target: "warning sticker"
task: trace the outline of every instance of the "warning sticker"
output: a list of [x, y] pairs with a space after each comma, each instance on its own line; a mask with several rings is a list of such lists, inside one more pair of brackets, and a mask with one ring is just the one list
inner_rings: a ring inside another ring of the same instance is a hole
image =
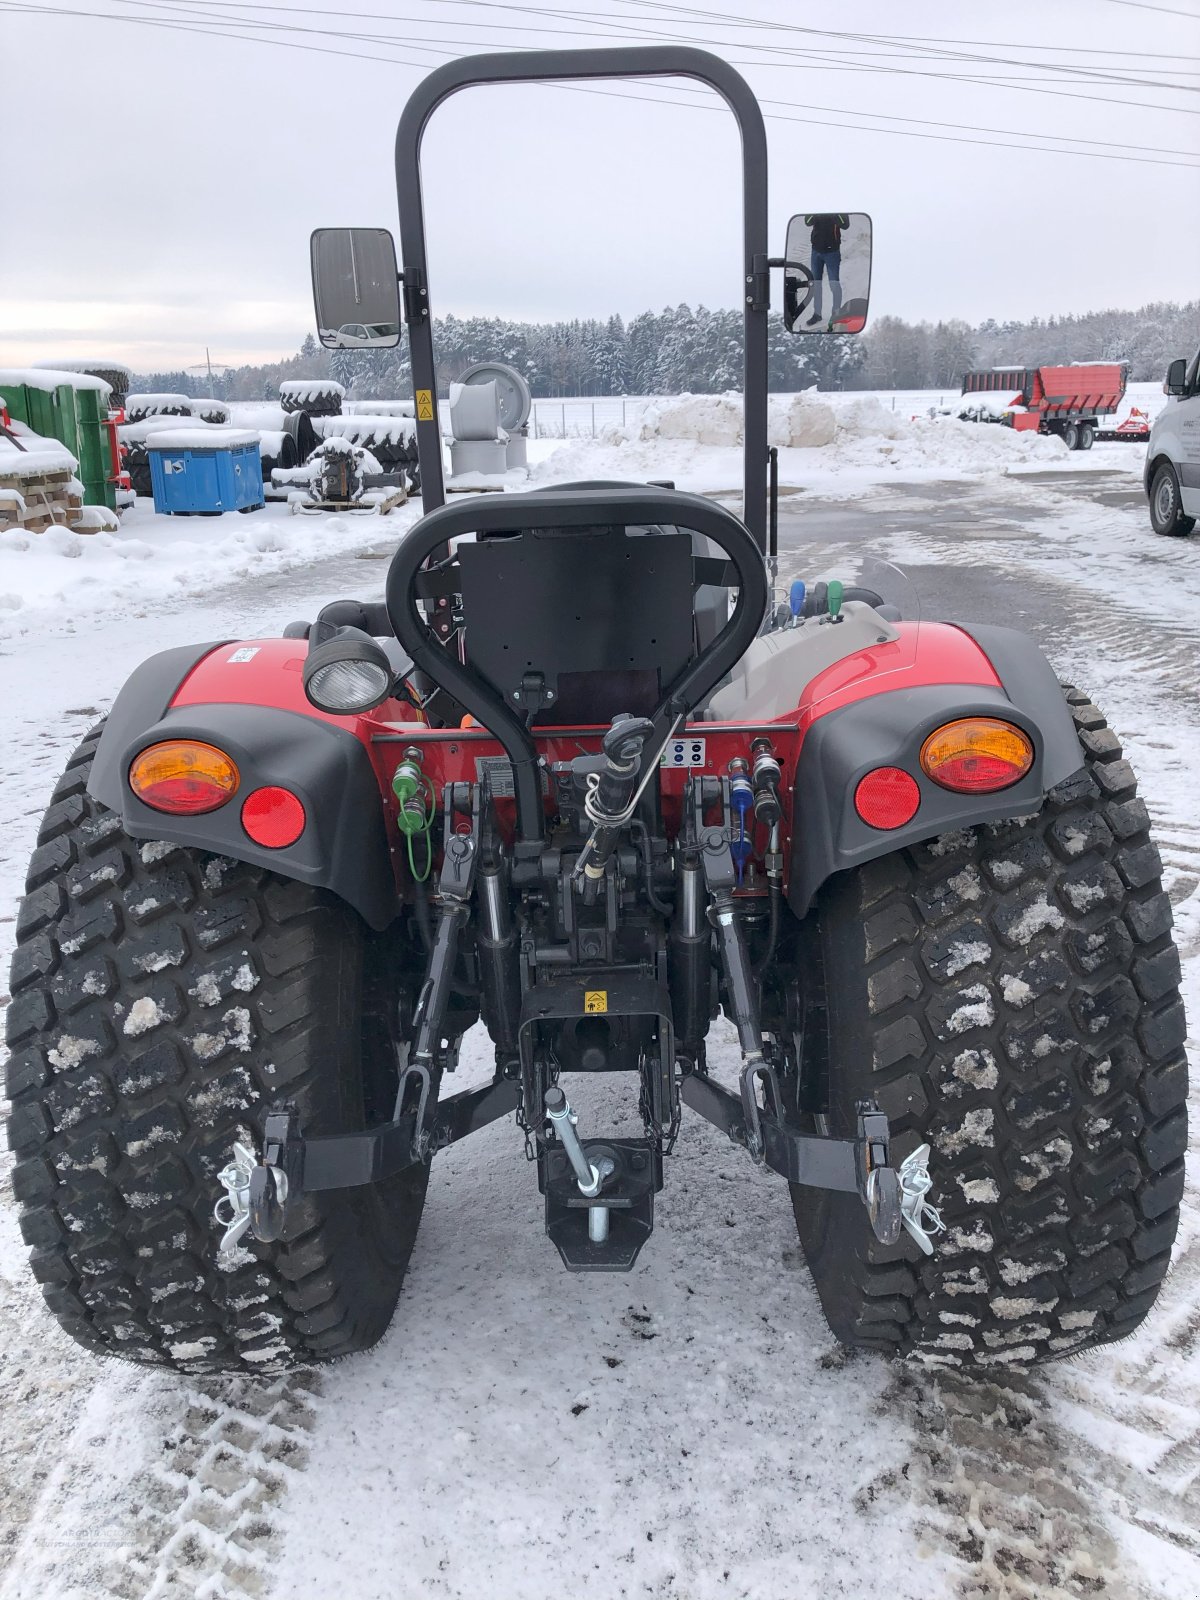
[[584, 1007], [585, 1013], [594, 1014], [606, 1013], [608, 1009], [608, 1001], [607, 990], [584, 991]]
[[432, 391], [428, 389], [417, 389], [416, 394], [416, 410], [417, 420], [425, 422], [432, 421], [434, 416]]
[[246, 647], [237, 648], [227, 659], [228, 664], [243, 664], [252, 660], [259, 652], [259, 647]]

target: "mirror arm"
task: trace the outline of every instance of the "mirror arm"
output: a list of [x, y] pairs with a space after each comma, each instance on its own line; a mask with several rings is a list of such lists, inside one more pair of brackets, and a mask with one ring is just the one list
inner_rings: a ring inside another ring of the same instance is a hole
[[402, 289], [404, 319], [407, 325], [424, 322], [428, 316], [428, 299], [421, 268], [413, 266], [405, 268], [399, 279]]

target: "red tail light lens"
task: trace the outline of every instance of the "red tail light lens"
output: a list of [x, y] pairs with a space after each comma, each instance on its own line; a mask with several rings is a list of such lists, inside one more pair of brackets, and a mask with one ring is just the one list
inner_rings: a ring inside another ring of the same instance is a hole
[[883, 830], [893, 829], [903, 826], [915, 815], [920, 803], [920, 792], [916, 780], [907, 772], [899, 768], [890, 766], [874, 769], [861, 779], [855, 791], [855, 807], [861, 819], [871, 827]]
[[306, 816], [302, 803], [293, 793], [281, 787], [269, 786], [253, 790], [243, 804], [241, 815], [243, 828], [253, 841], [266, 848], [278, 849], [293, 844], [300, 836], [305, 826]]
[[1034, 757], [1033, 743], [1021, 729], [1006, 721], [983, 717], [956, 720], [935, 730], [923, 743], [920, 759], [922, 770], [940, 786], [962, 793], [986, 793], [1001, 790], [1015, 783], [1030, 770]]
[[160, 812], [184, 815], [195, 815], [215, 810], [226, 803], [236, 791], [240, 780], [237, 766], [226, 753], [206, 743], [190, 740], [170, 740], [149, 746], [134, 758], [129, 771], [129, 786], [143, 803]]

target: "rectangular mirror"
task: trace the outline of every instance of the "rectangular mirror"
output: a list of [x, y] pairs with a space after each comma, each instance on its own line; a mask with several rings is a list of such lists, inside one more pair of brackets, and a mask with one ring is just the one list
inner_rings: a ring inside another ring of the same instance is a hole
[[788, 333], [860, 333], [867, 319], [871, 274], [872, 226], [870, 217], [863, 213], [809, 213], [792, 216], [788, 225], [785, 248], [784, 283], [784, 324]]
[[1186, 363], [1184, 358], [1175, 358], [1169, 365], [1163, 387], [1163, 392], [1169, 396], [1181, 396], [1187, 393], [1186, 371]]
[[396, 346], [400, 339], [401, 312], [395, 246], [387, 229], [318, 229], [311, 237], [311, 265], [318, 332], [321, 344], [330, 350]]

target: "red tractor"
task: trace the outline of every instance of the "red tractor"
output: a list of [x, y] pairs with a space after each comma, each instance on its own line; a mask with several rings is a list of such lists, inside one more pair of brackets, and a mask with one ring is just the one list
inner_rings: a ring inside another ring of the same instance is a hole
[[[425, 514], [398, 545], [382, 601], [340, 601], [279, 637], [180, 645], [143, 663], [69, 763], [44, 820], [22, 907], [7, 1018], [13, 1181], [34, 1271], [59, 1322], [89, 1350], [190, 1370], [262, 1370], [357, 1352], [378, 1341], [394, 1313], [438, 1152], [508, 1117], [512, 1163], [533, 1163], [550, 1238], [570, 1271], [627, 1271], [645, 1248], [684, 1118], [702, 1116], [789, 1185], [799, 1236], [830, 1327], [846, 1344], [970, 1363], [1036, 1362], [1123, 1337], [1145, 1317], [1166, 1271], [1177, 1221], [1186, 1137], [1179, 969], [1145, 807], [1105, 718], [1014, 630], [904, 619], [878, 592], [822, 582], [776, 603], [765, 388], [771, 272], [767, 243], [766, 142], [758, 107], [741, 76], [711, 54], [661, 48], [474, 57], [435, 70], [405, 108], [396, 145], [404, 272], [378, 230], [332, 230], [313, 236], [318, 323], [327, 340], [358, 324], [383, 343], [410, 337]], [[745, 490], [743, 517], [672, 488], [599, 482], [445, 503], [418, 155], [426, 121], [446, 97], [473, 84], [670, 74], [711, 84], [740, 121], [744, 156]], [[584, 1127], [569, 1103], [585, 1074], [627, 1078], [635, 1134]], [[449, 1093], [463, 1035], [479, 1022], [491, 1037], [495, 1070], [483, 1086]], [[824, 248], [800, 289], [843, 287]], [[735, 1051], [705, 1053], [718, 1013], [736, 1030]]]

